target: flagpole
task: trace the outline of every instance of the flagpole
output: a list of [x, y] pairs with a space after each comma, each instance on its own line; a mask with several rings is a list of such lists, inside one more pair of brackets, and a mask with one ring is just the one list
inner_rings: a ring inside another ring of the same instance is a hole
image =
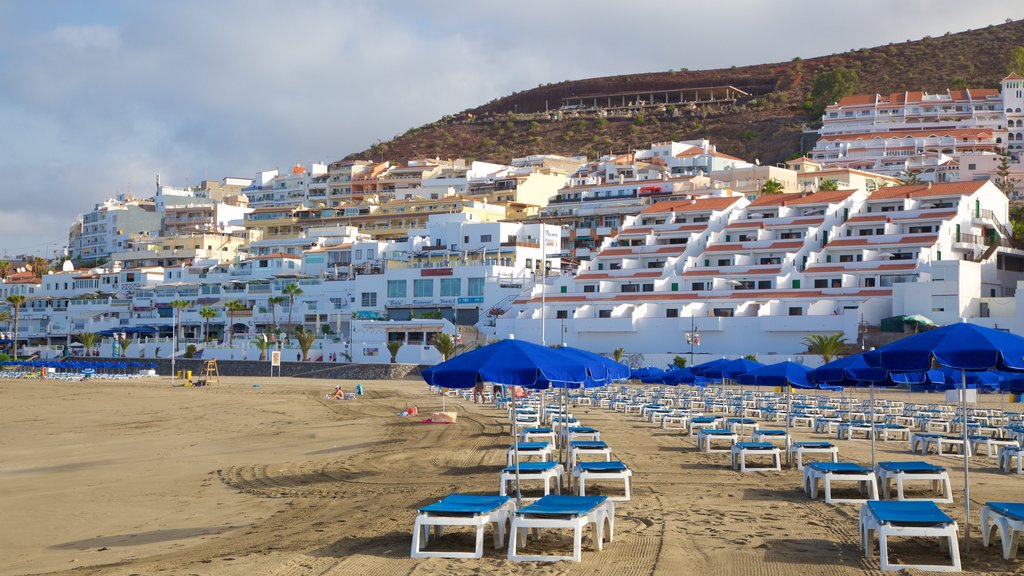
[[964, 501], [964, 527], [965, 533], [964, 552], [969, 554], [970, 548], [970, 529], [969, 525], [970, 515], [969, 465], [969, 460], [968, 455], [970, 448], [968, 434], [968, 425], [966, 407], [966, 370], [961, 368], [961, 412], [963, 439], [963, 445], [962, 449], [963, 457], [964, 479], [963, 499]]

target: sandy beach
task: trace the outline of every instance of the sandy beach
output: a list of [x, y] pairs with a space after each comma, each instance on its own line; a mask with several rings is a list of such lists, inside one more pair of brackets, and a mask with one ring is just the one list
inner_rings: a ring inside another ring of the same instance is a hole
[[[65, 384], [46, 381], [0, 380], [0, 575], [51, 573], [123, 575], [164, 573], [173, 574], [527, 574], [860, 574], [877, 572], [877, 555], [865, 561], [858, 542], [856, 505], [831, 506], [804, 497], [797, 470], [741, 475], [729, 469], [728, 454], [699, 454], [692, 439], [637, 418], [597, 408], [579, 407], [574, 413], [584, 423], [598, 428], [617, 456], [634, 470], [633, 500], [617, 507], [615, 539], [598, 554], [587, 536], [582, 563], [514, 564], [488, 546], [483, 560], [409, 559], [411, 529], [416, 508], [452, 492], [495, 493], [509, 438], [503, 411], [453, 398], [447, 405], [460, 413], [456, 425], [431, 425], [395, 415], [411, 403], [428, 413], [441, 405], [422, 382], [363, 382], [367, 396], [355, 401], [326, 401], [323, 396], [337, 384], [351, 390], [355, 382], [231, 378], [206, 389], [176, 388], [159, 379]], [[996, 548], [982, 548], [976, 514], [986, 500], [1024, 500], [1024, 477], [996, 472], [993, 458], [972, 458], [972, 552], [964, 558], [965, 572], [999, 574], [1022, 573], [1021, 560], [1005, 562]], [[962, 517], [960, 458], [930, 456], [925, 459], [949, 467], [957, 501], [941, 507], [959, 521]], [[869, 443], [838, 441], [842, 460], [870, 463]], [[879, 443], [878, 460], [913, 460], [905, 442]], [[904, 541], [893, 548], [904, 561], [938, 553], [938, 548]], [[529, 545], [538, 551], [565, 543], [552, 535]], [[820, 435], [800, 431], [795, 439], [823, 439]], [[469, 545], [469, 535], [459, 535], [450, 544]]]

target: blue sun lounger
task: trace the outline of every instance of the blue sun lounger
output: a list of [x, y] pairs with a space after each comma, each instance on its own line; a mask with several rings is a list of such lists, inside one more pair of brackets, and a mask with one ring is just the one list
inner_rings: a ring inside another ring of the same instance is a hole
[[[945, 468], [922, 461], [908, 461], [904, 462], [879, 462], [876, 471], [882, 490], [884, 498], [889, 498], [889, 480], [895, 480], [897, 489], [897, 499], [903, 501], [925, 500], [948, 504], [953, 502], [952, 491], [949, 477]], [[929, 481], [933, 492], [938, 491], [942, 493], [942, 498], [926, 498], [922, 499], [906, 498], [904, 494], [904, 486], [907, 481]]]
[[[877, 478], [874, 472], [868, 468], [852, 462], [810, 462], [804, 467], [803, 474], [804, 491], [813, 499], [817, 499], [817, 486], [819, 479], [822, 483], [827, 504], [842, 503], [865, 503], [867, 499], [878, 500]], [[832, 497], [832, 483], [838, 481], [850, 481], [857, 482], [862, 495], [866, 486], [868, 498], [852, 499], [840, 499]]]
[[[871, 500], [861, 507], [859, 517], [860, 534], [865, 557], [871, 556], [873, 546], [871, 532], [877, 533], [879, 541], [880, 569], [884, 571], [891, 570], [917, 569], [940, 572], [960, 571], [961, 567], [957, 538], [958, 527], [955, 521], [939, 509], [935, 503], [930, 501], [885, 501]], [[889, 537], [900, 537], [915, 537], [940, 538], [940, 546], [947, 549], [952, 564], [940, 565], [930, 565], [890, 564], [887, 547]]]
[[[542, 462], [519, 462], [519, 475], [520, 481], [529, 480], [540, 480], [544, 482], [544, 495], [550, 494], [550, 488], [551, 480], [555, 480], [556, 491], [560, 494], [562, 478], [564, 474], [564, 468], [560, 463], [551, 461]], [[516, 468], [513, 464], [503, 469], [500, 475], [500, 493], [503, 497], [508, 494], [508, 488], [510, 484], [514, 484], [516, 476]]]
[[[540, 457], [542, 461], [547, 461], [553, 452], [553, 445], [548, 442], [518, 442], [518, 455], [521, 463], [525, 458], [532, 457]], [[507, 465], [511, 466], [515, 457], [515, 446], [509, 446], [507, 453]]]
[[[605, 536], [610, 543], [613, 539], [614, 525], [614, 504], [605, 496], [572, 496], [550, 495], [542, 498], [536, 502], [517, 511], [513, 516], [510, 532], [508, 551], [508, 559], [512, 561], [552, 561], [568, 560], [581, 561], [583, 532], [588, 524], [594, 525], [593, 539], [597, 550], [602, 550]], [[525, 545], [527, 529], [532, 529], [536, 536], [540, 528], [573, 529], [573, 556], [535, 555], [523, 555], [516, 552], [520, 537]]]
[[998, 530], [1000, 537], [1004, 559], [1011, 560], [1016, 556], [1019, 545], [1021, 534], [1024, 530], [1024, 503], [987, 502], [981, 511], [981, 523], [983, 543], [986, 547], [991, 544], [994, 531]]
[[573, 476], [578, 479], [579, 496], [585, 496], [585, 488], [586, 482], [595, 480], [620, 479], [624, 482], [624, 495], [609, 497], [610, 500], [623, 501], [629, 501], [631, 496], [630, 487], [630, 479], [632, 472], [622, 461], [608, 461], [604, 462], [577, 462], [573, 470]]
[[[419, 509], [419, 513], [415, 519], [411, 554], [412, 558], [440, 557], [449, 558], [481, 558], [483, 554], [484, 531], [487, 524], [495, 524], [493, 539], [495, 549], [500, 548], [504, 538], [505, 526], [515, 509], [514, 501], [504, 496], [488, 496], [452, 494], [437, 502]], [[430, 536], [430, 528], [434, 527], [435, 537], [441, 537], [445, 526], [471, 526], [476, 528], [476, 543], [474, 552], [439, 551], [425, 551], [420, 548], [427, 544]]]

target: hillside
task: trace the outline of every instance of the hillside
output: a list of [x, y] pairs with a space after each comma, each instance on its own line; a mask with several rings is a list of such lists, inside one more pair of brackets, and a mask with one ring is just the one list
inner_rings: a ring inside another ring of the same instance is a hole
[[[859, 73], [858, 93], [887, 93], [906, 90], [942, 91], [955, 86], [995, 87], [1004, 74], [1009, 51], [1024, 44], [1024, 20], [969, 31], [803, 60], [705, 71], [665, 71], [560, 82], [522, 91], [418, 128], [347, 157], [399, 161], [420, 157], [460, 157], [505, 163], [513, 157], [538, 152], [595, 157], [610, 151], [621, 152], [657, 141], [710, 138], [722, 152], [767, 163], [779, 162], [810, 146], [810, 142], [801, 142], [802, 127], [816, 121], [804, 107], [817, 74], [841, 66]], [[640, 113], [626, 110], [604, 117], [577, 112], [557, 113], [563, 98], [587, 95], [702, 88], [730, 84], [750, 94], [731, 102], [649, 108]]]

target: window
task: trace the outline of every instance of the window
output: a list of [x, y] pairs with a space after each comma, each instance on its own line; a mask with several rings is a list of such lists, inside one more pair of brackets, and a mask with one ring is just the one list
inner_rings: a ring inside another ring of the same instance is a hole
[[788, 315], [791, 316], [802, 316], [803, 314], [803, 308], [801, 307], [789, 307], [788, 310]]
[[359, 249], [355, 250], [355, 259], [360, 260], [362, 259], [362, 255], [363, 253], [362, 249]]
[[814, 282], [814, 288], [827, 288], [828, 286], [828, 280], [826, 279], [815, 279]]
[[477, 278], [468, 278], [468, 296], [473, 297], [479, 297], [484, 295], [485, 279], [486, 278], [481, 277]]
[[557, 310], [556, 313], [556, 319], [567, 319], [568, 317], [568, 311], [566, 310]]
[[645, 292], [653, 292], [654, 290], [654, 284], [652, 283], [646, 283], [642, 285], [642, 291]]
[[876, 279], [873, 277], [867, 277], [869, 278], [864, 278], [864, 286], [867, 287], [875, 287], [876, 285]]
[[705, 283], [701, 282], [694, 282], [696, 283], [691, 283], [691, 290], [694, 291], [701, 291], [705, 290]]
[[666, 317], [671, 318], [678, 318], [679, 316], [679, 310], [676, 308], [670, 308], [666, 310]]
[[366, 307], [377, 307], [377, 292], [362, 292], [361, 295], [361, 306]]
[[768, 290], [772, 288], [772, 280], [762, 280], [757, 283], [758, 289], [763, 290]]
[[639, 291], [639, 285], [635, 284], [623, 284], [621, 287], [621, 292], [627, 292], [631, 293]]
[[[483, 243], [488, 243], [492, 242], [492, 235], [490, 234], [482, 234], [480, 237], [480, 242]], [[468, 243], [468, 238], [467, 241]]]
[[611, 318], [612, 309], [603, 309], [599, 310], [598, 317], [601, 318]]
[[440, 297], [457, 297], [461, 295], [461, 278], [442, 278], [440, 281]]
[[387, 280], [387, 294], [388, 298], [405, 298], [407, 295], [407, 280]]
[[584, 285], [583, 288], [583, 292], [586, 293], [592, 293], [596, 292], [596, 285]]
[[734, 317], [734, 310], [731, 308], [714, 308], [713, 311], [713, 316], [718, 317]]
[[413, 281], [414, 285], [414, 297], [420, 298], [431, 297], [433, 296], [433, 280], [427, 279], [417, 279]]

